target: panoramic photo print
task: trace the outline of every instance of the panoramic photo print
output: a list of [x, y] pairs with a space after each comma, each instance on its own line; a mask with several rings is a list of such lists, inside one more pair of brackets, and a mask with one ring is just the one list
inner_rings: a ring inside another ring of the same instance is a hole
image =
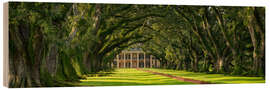
[[178, 5], [154, 5], [132, 4], [107, 4], [85, 3], [62, 3], [28, 2], [8, 2], [8, 54], [7, 83], [7, 87], [13, 88], [34, 87], [61, 87], [116, 86], [166, 85], [177, 85], [220, 84], [265, 83], [265, 7], [259, 7], [217, 6], [200, 6]]

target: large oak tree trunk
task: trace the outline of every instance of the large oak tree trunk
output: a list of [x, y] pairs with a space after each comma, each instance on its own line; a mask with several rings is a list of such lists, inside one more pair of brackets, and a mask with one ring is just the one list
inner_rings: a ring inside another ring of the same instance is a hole
[[14, 69], [15, 70], [10, 73], [10, 87], [32, 87], [41, 86], [40, 75], [40, 70], [41, 62], [43, 58], [44, 53], [43, 44], [43, 38], [39, 30], [36, 31], [36, 33], [30, 32], [26, 26], [21, 25], [20, 28], [21, 29], [11, 30], [10, 33], [10, 40], [14, 46], [14, 49], [10, 50], [10, 55], [12, 55], [10, 58], [10, 70]]

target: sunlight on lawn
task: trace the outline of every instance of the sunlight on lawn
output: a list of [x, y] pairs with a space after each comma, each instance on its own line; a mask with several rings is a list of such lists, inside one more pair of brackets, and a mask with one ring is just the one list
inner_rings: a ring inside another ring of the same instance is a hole
[[189, 78], [197, 80], [207, 81], [209, 82], [223, 84], [227, 84], [232, 83], [230, 84], [245, 83], [265, 83], [265, 80], [261, 77], [250, 77], [234, 76], [226, 76], [222, 74], [213, 74], [199, 73], [189, 72], [176, 70], [160, 69], [147, 69], [145, 70], [149, 70], [157, 72], [164, 73], [176, 76], [184, 77], [185, 78]]
[[[194, 84], [192, 83], [179, 81], [168, 77], [157, 75], [152, 74], [147, 72], [141, 71], [134, 69], [116, 69], [115, 71], [109, 74], [102, 76], [98, 76], [88, 77], [84, 79], [79, 80], [81, 81], [80, 85], [85, 86], [122, 86], [141, 85], [173, 85], [190, 84]], [[250, 77], [230, 76], [226, 76], [222, 74], [215, 74], [197, 73], [189, 72], [176, 70], [160, 69], [153, 69], [147, 68], [144, 70], [149, 70], [153, 71], [172, 75], [181, 77], [194, 79], [197, 80], [207, 81], [212, 83], [223, 84], [227, 84], [232, 83], [230, 84], [245, 83], [265, 83], [265, 80], [261, 77]], [[100, 72], [99, 74], [105, 73], [109, 73], [107, 72]]]
[[158, 75], [156, 75], [142, 71], [139, 71], [135, 69], [116, 69], [116, 71], [112, 74], [106, 75], [108, 76], [91, 77], [87, 77], [87, 79], [83, 79], [79, 80], [81, 81], [80, 85], [87, 86], [121, 86], [138, 85], [169, 85], [186, 84], [191, 84], [193, 83], [186, 82], [182, 82], [171, 78]]

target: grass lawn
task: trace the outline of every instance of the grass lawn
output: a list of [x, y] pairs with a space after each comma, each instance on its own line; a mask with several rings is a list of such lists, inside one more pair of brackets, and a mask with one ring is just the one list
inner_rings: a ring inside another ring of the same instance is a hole
[[234, 76], [228, 76], [228, 75], [226, 76], [222, 74], [213, 74], [199, 73], [189, 72], [176, 70], [160, 69], [152, 69], [148, 68], [144, 70], [149, 70], [162, 73], [168, 74], [176, 76], [184, 77], [185, 78], [189, 78], [197, 80], [207, 81], [209, 82], [221, 84], [229, 84], [246, 83], [265, 83], [265, 80], [261, 77], [250, 77]]
[[168, 77], [157, 75], [156, 75], [142, 71], [141, 71], [134, 69], [116, 69], [112, 74], [108, 74], [104, 76], [99, 76], [87, 77], [87, 79], [83, 79], [79, 80], [82, 82], [78, 85], [87, 86], [123, 86], [140, 85], [171, 85], [194, 84], [189, 82], [184, 82], [173, 79]]

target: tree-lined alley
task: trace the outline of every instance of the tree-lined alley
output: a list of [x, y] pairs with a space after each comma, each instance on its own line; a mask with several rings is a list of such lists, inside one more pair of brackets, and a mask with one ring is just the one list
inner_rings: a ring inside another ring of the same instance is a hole
[[9, 2], [9, 87], [29, 87], [52, 86], [64, 86], [71, 85], [67, 82], [75, 82], [91, 73], [97, 73], [101, 71], [111, 71], [114, 69], [111, 65], [115, 56], [125, 49], [132, 47], [142, 48], [145, 52], [153, 55], [161, 61], [162, 68], [198, 72], [215, 73], [244, 76], [256, 76], [265, 77], [265, 7], [240, 7], [194, 6], [156, 5], [133, 5], [125, 4], [119, 5], [115, 4], [97, 4], [75, 3], [44, 3], [22, 2]]

